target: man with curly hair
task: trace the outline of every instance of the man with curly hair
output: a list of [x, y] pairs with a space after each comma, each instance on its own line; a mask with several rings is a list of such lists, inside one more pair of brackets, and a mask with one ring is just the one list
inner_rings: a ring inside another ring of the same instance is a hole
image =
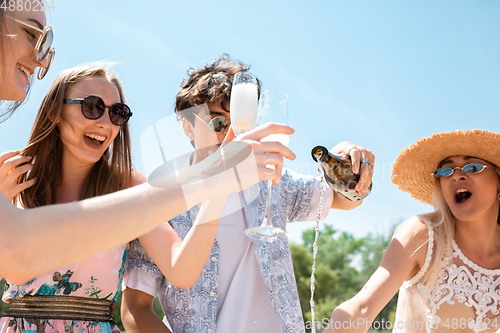
[[[263, 219], [266, 193], [266, 183], [262, 182], [242, 192], [231, 195], [227, 198], [219, 224], [215, 241], [203, 271], [194, 286], [188, 290], [175, 287], [168, 282], [137, 240], [131, 243], [122, 307], [122, 320], [128, 332], [170, 332], [152, 310], [153, 298], [158, 295], [167, 320], [174, 332], [305, 332], [292, 263], [288, 240], [277, 240], [269, 243], [250, 239], [243, 234], [246, 228], [258, 226]], [[197, 163], [217, 149], [226, 136], [230, 122], [230, 98], [233, 78], [236, 73], [249, 70], [249, 66], [222, 54], [211, 63], [199, 68], [189, 70], [176, 99], [175, 110], [187, 136], [195, 148], [189, 163]], [[312, 176], [303, 176], [289, 170], [283, 170], [281, 180], [272, 191], [272, 210], [279, 213], [273, 216], [273, 224], [282, 228], [289, 222], [315, 219], [319, 203], [320, 181]], [[374, 162], [374, 157], [370, 151], [348, 142], [342, 142], [332, 149], [335, 153], [350, 154], [357, 169], [362, 158]], [[197, 206], [168, 222], [182, 239], [187, 235], [198, 213]], [[328, 188], [325, 196], [324, 207], [351, 209], [362, 203], [350, 201]], [[366, 190], [371, 182], [372, 170], [364, 166], [360, 172], [364, 182], [359, 184], [359, 192]], [[329, 209], [323, 209], [323, 220]], [[258, 91], [260, 95], [261, 84], [258, 80]]]

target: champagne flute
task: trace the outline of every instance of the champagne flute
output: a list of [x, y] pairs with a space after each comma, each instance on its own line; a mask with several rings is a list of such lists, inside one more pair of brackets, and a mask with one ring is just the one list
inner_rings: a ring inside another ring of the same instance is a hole
[[230, 101], [230, 111], [231, 122], [235, 135], [238, 135], [246, 132], [254, 128], [257, 116], [258, 91], [257, 86], [257, 78], [252, 73], [246, 72], [239, 72], [234, 75]]
[[[288, 114], [287, 109], [288, 95], [282, 91], [276, 90], [267, 90], [262, 93], [259, 103], [258, 114], [258, 123], [261, 124], [267, 122], [274, 122], [286, 124], [288, 123]], [[287, 239], [287, 232], [280, 228], [273, 226], [271, 220], [271, 192], [272, 180], [268, 180], [267, 185], [266, 204], [264, 220], [259, 227], [249, 228], [245, 230], [245, 233], [249, 238], [267, 241], [272, 241], [278, 239]], [[284, 134], [271, 134], [260, 141], [277, 141], [288, 147], [289, 140], [289, 136]], [[275, 166], [268, 166], [273, 168]]]

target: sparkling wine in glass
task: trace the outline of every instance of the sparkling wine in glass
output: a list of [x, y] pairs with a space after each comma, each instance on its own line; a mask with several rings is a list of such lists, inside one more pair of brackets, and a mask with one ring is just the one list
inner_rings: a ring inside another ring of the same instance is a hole
[[254, 128], [257, 116], [258, 93], [256, 76], [248, 72], [238, 72], [234, 77], [231, 93], [230, 104], [230, 109], [231, 123], [236, 136], [246, 132]]
[[[288, 124], [288, 112], [287, 108], [288, 98], [287, 94], [278, 90], [267, 90], [261, 94], [258, 110], [258, 124], [260, 125], [269, 122]], [[268, 180], [267, 186], [265, 215], [262, 224], [258, 227], [250, 228], [246, 229], [245, 234], [249, 237], [255, 239], [267, 241], [274, 241], [272, 240], [287, 238], [287, 232], [280, 228], [272, 226], [271, 215], [271, 194], [272, 180]], [[284, 134], [272, 134], [262, 139], [261, 141], [277, 141], [288, 147], [289, 140], [289, 136]], [[267, 166], [273, 168], [275, 166]]]

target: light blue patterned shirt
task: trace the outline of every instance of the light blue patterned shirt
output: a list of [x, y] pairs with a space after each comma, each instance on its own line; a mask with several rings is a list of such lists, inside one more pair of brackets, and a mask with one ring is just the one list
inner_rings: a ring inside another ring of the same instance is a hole
[[[136, 239], [131, 244], [127, 262], [127, 270], [138, 269], [161, 281], [159, 295], [160, 302], [174, 332], [216, 332], [217, 308], [217, 297], [213, 297], [213, 292], [218, 293], [219, 247], [216, 241], [199, 278], [191, 289], [178, 288], [170, 284]], [[280, 240], [272, 242], [251, 241], [267, 292], [276, 312], [283, 332], [305, 332], [288, 240]], [[306, 220], [311, 208], [311, 201], [316, 180], [313, 176], [303, 176], [288, 170], [284, 170], [280, 183], [272, 188], [271, 211], [273, 224], [286, 230], [286, 223]], [[266, 182], [260, 182], [242, 193], [249, 228], [257, 226], [263, 221], [265, 207]], [[199, 205], [173, 219], [169, 222], [181, 239], [185, 237], [192, 226], [198, 213]]]

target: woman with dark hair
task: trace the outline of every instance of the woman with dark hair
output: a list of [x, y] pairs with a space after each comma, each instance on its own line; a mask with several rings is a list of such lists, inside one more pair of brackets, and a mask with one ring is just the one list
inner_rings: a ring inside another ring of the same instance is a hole
[[[15, 207], [4, 195], [0, 195], [0, 250], [2, 257], [0, 264], [0, 274], [14, 283], [23, 283], [50, 270], [75, 262], [117, 247], [137, 237], [150, 231], [196, 204], [216, 196], [222, 196], [239, 191], [265, 179], [272, 179], [276, 184], [282, 175], [277, 167], [275, 171], [266, 168], [266, 164], [280, 165], [284, 157], [294, 159], [294, 154], [283, 145], [259, 141], [264, 137], [273, 133], [293, 134], [293, 129], [284, 125], [274, 124], [270, 126], [261, 127], [240, 136], [235, 140], [248, 143], [239, 145], [229, 144], [224, 147], [224, 159], [215, 153], [204, 162], [178, 172], [164, 175], [165, 188], [157, 188], [145, 184], [99, 197], [61, 205], [53, 205], [23, 210]], [[42, 50], [51, 49], [48, 40], [43, 38], [43, 32], [48, 30], [44, 13], [29, 11], [2, 12], [2, 33], [0, 37], [1, 52], [0, 73], [0, 100], [21, 101], [27, 97], [25, 89], [37, 66], [48, 70], [49, 61]], [[29, 161], [29, 157], [22, 157], [23, 162], [16, 161], [15, 152], [0, 154], [0, 189], [11, 188], [15, 179], [28, 171], [15, 167]], [[226, 165], [233, 167], [238, 165], [242, 182], [219, 181], [214, 188], [214, 179], [223, 176]], [[252, 148], [253, 154], [241, 162], [241, 146]], [[196, 187], [185, 187], [186, 183], [197, 181]]]

